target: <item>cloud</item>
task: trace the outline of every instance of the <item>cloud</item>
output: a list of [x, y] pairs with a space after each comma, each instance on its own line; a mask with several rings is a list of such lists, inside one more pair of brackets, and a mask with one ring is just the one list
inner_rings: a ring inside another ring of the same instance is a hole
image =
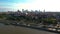
[[51, 11], [49, 10], [54, 11], [60, 11], [60, 6], [59, 8], [60, 4], [59, 6], [60, 2], [59, 3], [60, 0], [32, 0], [32, 2], [28, 3], [18, 3], [14, 5], [16, 7], [14, 8], [23, 9], [27, 9], [32, 10], [30, 9], [36, 10], [34, 9], [38, 10], [41, 9], [39, 10], [44, 10], [45, 9], [47, 11]]

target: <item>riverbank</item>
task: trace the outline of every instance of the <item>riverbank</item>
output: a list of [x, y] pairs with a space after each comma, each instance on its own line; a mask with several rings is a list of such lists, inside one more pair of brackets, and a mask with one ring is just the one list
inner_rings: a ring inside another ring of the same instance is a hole
[[17, 26], [10, 25], [6, 25], [2, 27], [0, 27], [0, 34], [56, 34], [58, 33], [54, 33], [46, 31], [38, 30], [29, 28]]
[[11, 25], [18, 26], [30, 28], [35, 29], [46, 31], [58, 33], [60, 33], [60, 32], [51, 30], [48, 30], [48, 28], [43, 28], [34, 26], [30, 26], [22, 24], [19, 24], [18, 21], [12, 21], [4, 20], [0, 20], [0, 23], [2, 23], [8, 26]]

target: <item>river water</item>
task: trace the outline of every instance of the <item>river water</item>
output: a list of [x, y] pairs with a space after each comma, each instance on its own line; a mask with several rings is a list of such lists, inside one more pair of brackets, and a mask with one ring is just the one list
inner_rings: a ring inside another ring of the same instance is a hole
[[7, 26], [2, 23], [0, 23], [0, 27]]
[[5, 25], [1, 23], [0, 24], [0, 34], [56, 34], [58, 33], [54, 33], [45, 31], [33, 29], [24, 27], [16, 26], [9, 25]]

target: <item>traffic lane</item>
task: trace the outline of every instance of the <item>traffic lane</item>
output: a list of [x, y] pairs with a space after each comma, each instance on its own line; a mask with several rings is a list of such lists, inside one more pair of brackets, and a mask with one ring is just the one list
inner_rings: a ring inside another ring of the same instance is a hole
[[9, 26], [0, 27], [0, 34], [56, 34], [58, 33], [54, 33], [46, 31], [45, 31], [34, 29], [24, 27], [16, 26], [9, 25]]

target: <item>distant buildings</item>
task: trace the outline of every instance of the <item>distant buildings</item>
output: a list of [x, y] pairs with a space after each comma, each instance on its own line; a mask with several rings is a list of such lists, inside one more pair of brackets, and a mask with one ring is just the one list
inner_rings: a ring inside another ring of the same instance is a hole
[[44, 9], [43, 12], [40, 12], [40, 9], [39, 11], [37, 10], [33, 11], [33, 10], [30, 11], [22, 9], [22, 11], [18, 10], [15, 12], [11, 11], [5, 12], [0, 12], [1, 15], [3, 13], [8, 14], [14, 16], [29, 16], [33, 18], [46, 18], [53, 17], [59, 20], [60, 18], [60, 12], [46, 12]]

